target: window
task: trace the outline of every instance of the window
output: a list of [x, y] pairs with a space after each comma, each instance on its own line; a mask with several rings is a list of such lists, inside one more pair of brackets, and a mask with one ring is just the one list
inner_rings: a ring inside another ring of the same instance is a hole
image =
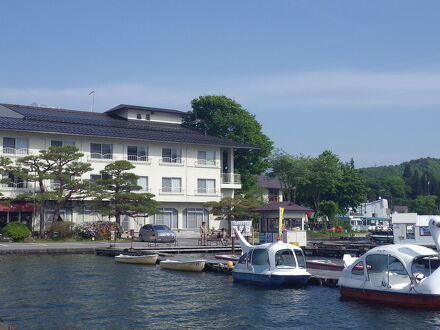
[[107, 179], [111, 178], [111, 177], [107, 175], [97, 174], [91, 174], [90, 176], [90, 180], [95, 183], [99, 182], [98, 181], [103, 179]]
[[243, 254], [240, 258], [239, 257], [238, 264], [246, 264], [247, 262], [248, 253]]
[[306, 265], [305, 258], [304, 254], [302, 250], [294, 250], [295, 255], [297, 260], [298, 266], [298, 267], [302, 268], [306, 268]]
[[29, 143], [27, 138], [15, 138], [3, 137], [3, 153], [8, 154], [13, 154], [24, 155], [28, 154], [28, 147]]
[[432, 236], [430, 231], [429, 227], [420, 227], [420, 236]]
[[142, 116], [139, 112], [136, 116], [137, 119], [142, 119]]
[[352, 269], [352, 272], [350, 272], [354, 275], [364, 276], [364, 272], [363, 261], [359, 261]]
[[371, 254], [366, 257], [366, 264], [368, 276], [370, 281], [373, 286], [377, 287], [398, 288], [403, 287], [410, 284], [410, 280], [407, 272], [402, 263], [396, 258], [390, 255]]
[[183, 214], [183, 225], [182, 223], [183, 228], [192, 229], [199, 228], [202, 224], [202, 222], [207, 222], [208, 224], [209, 217], [209, 213], [207, 209], [203, 208], [186, 208], [188, 209], [184, 209]]
[[55, 190], [60, 188], [61, 184], [60, 180], [58, 179], [51, 179], [50, 185], [52, 190]]
[[165, 163], [180, 163], [182, 162], [181, 155], [181, 149], [175, 149], [167, 148], [163, 148], [162, 151], [162, 161]]
[[410, 224], [406, 224], [406, 239], [415, 239], [415, 225]]
[[145, 117], [145, 119], [149, 121], [150, 119], [150, 114], [146, 114]]
[[128, 160], [133, 161], [148, 161], [148, 148], [144, 146], [128, 146], [127, 149], [127, 154]]
[[112, 159], [113, 145], [111, 144], [101, 144], [91, 143], [90, 151], [91, 153], [91, 158], [100, 159]]
[[209, 165], [213, 166], [216, 165], [215, 158], [215, 151], [198, 151], [197, 158], [197, 164], [200, 165]]
[[197, 184], [198, 182], [197, 191], [198, 193], [205, 194], [214, 194], [216, 193], [215, 184], [215, 180], [213, 179], [198, 179]]
[[155, 214], [153, 217], [153, 223], [157, 225], [165, 225], [171, 228], [177, 228], [177, 210], [173, 208], [158, 208], [158, 210], [162, 212], [159, 214]]
[[178, 193], [182, 192], [181, 187], [181, 178], [162, 178], [162, 192]]
[[141, 187], [141, 191], [148, 191], [148, 177], [146, 176], [140, 176], [137, 181], [137, 185]]
[[15, 176], [11, 173], [9, 173], [8, 176], [8, 182], [4, 184], [5, 187], [16, 188], [27, 188], [27, 182], [26, 182], [22, 179]]
[[270, 268], [268, 251], [264, 249], [254, 249], [252, 256], [251, 263], [254, 268], [254, 271], [257, 273], [261, 272], [269, 268], [269, 266]]
[[279, 189], [277, 189], [269, 188], [268, 191], [268, 197], [269, 201], [274, 201], [278, 202], [279, 200]]
[[75, 141], [71, 141], [67, 140], [66, 141], [58, 140], [51, 140], [51, 145], [52, 147], [56, 147], [67, 146], [67, 145], [71, 146], [75, 146]]
[[296, 267], [296, 261], [294, 256], [292, 250], [288, 249], [283, 249], [285, 250], [280, 250], [276, 252], [275, 257], [275, 266], [280, 267]]

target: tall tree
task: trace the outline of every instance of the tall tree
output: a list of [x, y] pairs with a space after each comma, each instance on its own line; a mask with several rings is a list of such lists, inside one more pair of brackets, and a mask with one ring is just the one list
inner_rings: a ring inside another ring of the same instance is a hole
[[130, 171], [136, 167], [129, 162], [124, 160], [120, 160], [108, 164], [101, 172], [103, 178], [96, 183], [101, 188], [97, 190], [96, 198], [101, 202], [97, 206], [105, 215], [114, 216], [117, 224], [121, 224], [121, 216], [126, 215], [134, 218], [142, 216], [148, 216], [159, 212], [157, 209], [158, 203], [153, 199], [154, 195], [150, 193], [140, 193], [141, 187], [137, 185], [138, 176]]
[[255, 118], [255, 115], [251, 114], [235, 101], [224, 96], [209, 95], [193, 99], [191, 103], [193, 110], [189, 115], [184, 118], [184, 125], [195, 128], [204, 133], [257, 147], [259, 149], [247, 150], [238, 149], [234, 151], [234, 167], [237, 172], [241, 174], [243, 191], [247, 191], [256, 181], [254, 175], [263, 173], [269, 166], [268, 159], [273, 143], [266, 135], [262, 133], [262, 127]]
[[436, 204], [437, 196], [432, 195], [428, 196], [420, 195], [414, 200], [410, 202], [409, 207], [409, 211], [417, 213], [421, 215], [432, 215], [437, 214], [440, 212], [439, 211]]

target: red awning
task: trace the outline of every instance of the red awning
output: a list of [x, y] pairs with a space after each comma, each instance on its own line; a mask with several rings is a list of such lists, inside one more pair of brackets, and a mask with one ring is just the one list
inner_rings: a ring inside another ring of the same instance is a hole
[[5, 205], [0, 204], [0, 212], [34, 212], [35, 208], [31, 205], [23, 204], [12, 204], [11, 206]]

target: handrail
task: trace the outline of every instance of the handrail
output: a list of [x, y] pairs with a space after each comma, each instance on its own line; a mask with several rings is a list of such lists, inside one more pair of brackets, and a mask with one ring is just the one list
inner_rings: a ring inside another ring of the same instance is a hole
[[3, 153], [6, 154], [26, 155], [29, 153], [29, 149], [27, 148], [22, 148], [18, 149], [10, 147], [3, 147]]
[[221, 177], [222, 181], [221, 183], [224, 184], [241, 184], [241, 179], [240, 174], [228, 173], [222, 173]]
[[218, 161], [214, 160], [198, 159], [196, 161], [196, 166], [218, 166]]
[[127, 154], [127, 160], [132, 161], [148, 162], [149, 161], [149, 157], [147, 155], [141, 156], [136, 155], [132, 154]]
[[113, 159], [113, 153], [101, 154], [103, 153], [90, 153], [90, 158], [95, 159]]
[[183, 164], [183, 159], [180, 157], [163, 157], [160, 159], [160, 163], [163, 164]]
[[3, 182], [2, 187], [6, 188], [21, 189], [27, 189], [31, 188], [29, 182], [25, 182], [25, 181], [23, 182], [14, 182], [4, 183]]

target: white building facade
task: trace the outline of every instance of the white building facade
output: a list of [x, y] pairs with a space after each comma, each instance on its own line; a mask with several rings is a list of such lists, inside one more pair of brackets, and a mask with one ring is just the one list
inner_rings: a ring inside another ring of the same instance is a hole
[[[186, 113], [174, 110], [125, 105], [121, 105], [103, 113], [93, 113], [59, 109], [3, 104], [0, 107], [0, 139], [2, 155], [13, 160], [26, 155], [35, 154], [52, 146], [75, 145], [84, 155], [80, 161], [91, 163], [93, 170], [83, 176], [83, 179], [100, 179], [100, 171], [108, 164], [117, 160], [128, 160], [136, 167], [132, 172], [139, 176], [138, 185], [142, 186], [142, 192], [149, 192], [155, 195], [154, 199], [160, 203], [160, 214], [135, 219], [127, 217], [123, 218], [121, 224], [125, 231], [131, 230], [138, 231], [141, 226], [148, 223], [164, 224], [180, 232], [195, 232], [205, 220], [210, 228], [217, 228], [221, 225], [209, 213], [207, 208], [202, 205], [209, 201], [219, 201], [222, 197], [234, 195], [234, 190], [241, 188], [240, 178], [234, 171], [234, 149], [253, 149], [250, 146], [206, 135], [181, 125], [182, 118]], [[91, 201], [85, 200], [71, 203], [61, 211], [61, 219], [77, 223], [100, 220], [109, 220], [91, 209]], [[8, 222], [17, 221], [26, 222], [34, 231], [38, 230], [38, 218], [29, 206], [18, 205], [14, 208], [0, 207], [0, 227]], [[11, 183], [2, 185], [1, 192], [6, 196], [13, 196], [27, 190], [36, 189], [30, 184], [11, 177]], [[45, 210], [46, 225], [50, 225], [52, 211], [50, 204]], [[48, 186], [57, 184], [55, 182], [47, 182]]]

